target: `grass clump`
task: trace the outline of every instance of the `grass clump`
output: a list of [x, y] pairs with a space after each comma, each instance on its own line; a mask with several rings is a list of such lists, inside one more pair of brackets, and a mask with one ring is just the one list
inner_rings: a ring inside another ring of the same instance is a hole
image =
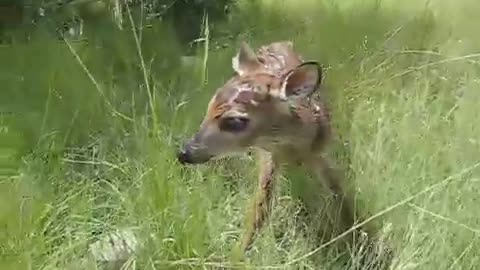
[[[385, 229], [384, 236], [396, 251], [392, 269], [474, 269], [478, 263], [480, 214], [476, 199], [480, 189], [480, 128], [478, 124], [480, 39], [474, 33], [479, 18], [469, 11], [480, 9], [476, 1], [459, 1], [454, 5], [447, 1], [424, 2], [418, 1], [350, 1], [339, 3], [331, 1], [307, 1], [300, 6], [292, 1], [240, 1], [229, 22], [217, 26], [218, 31], [234, 32], [234, 41], [215, 34], [210, 44], [227, 44], [226, 49], [209, 48], [206, 66], [182, 66], [178, 47], [168, 27], [159, 23], [143, 29], [138, 47], [130, 29], [119, 30], [107, 24], [98, 36], [91, 29], [87, 41], [58, 41], [41, 29], [37, 29], [30, 41], [0, 47], [1, 108], [0, 159], [2, 163], [0, 189], [0, 269], [96, 269], [88, 255], [88, 245], [106, 233], [125, 227], [132, 228], [143, 245], [130, 263], [130, 269], [213, 269], [223, 267], [286, 269], [344, 269], [338, 259], [339, 254], [325, 247], [321, 253], [304, 256], [319, 246], [300, 230], [291, 217], [296, 215], [298, 203], [290, 199], [288, 188], [282, 190], [271, 220], [258, 240], [249, 260], [238, 264], [231, 256], [231, 250], [241, 234], [244, 211], [252, 194], [256, 179], [253, 161], [247, 158], [235, 159], [195, 168], [184, 168], [175, 163], [175, 152], [180, 141], [195, 129], [215, 88], [231, 75], [230, 61], [241, 38], [255, 45], [288, 38], [306, 58], [319, 60], [327, 67], [325, 92], [333, 116], [336, 138], [329, 153], [357, 188], [358, 205], [376, 218], [371, 221]], [[139, 47], [145, 64], [139, 60]]]

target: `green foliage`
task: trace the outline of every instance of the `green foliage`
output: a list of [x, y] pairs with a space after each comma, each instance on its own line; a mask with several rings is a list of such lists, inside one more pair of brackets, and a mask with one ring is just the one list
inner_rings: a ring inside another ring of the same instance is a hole
[[[51, 34], [56, 35], [60, 38], [70, 30], [86, 27], [86, 32], [94, 32], [98, 35], [99, 28], [111, 31], [115, 24], [121, 28], [129, 23], [128, 17], [130, 12], [137, 19], [142, 21], [144, 25], [157, 24], [161, 21], [166, 21], [173, 26], [175, 36], [185, 51], [189, 54], [193, 53], [192, 43], [199, 38], [203, 27], [203, 22], [206, 16], [213, 25], [228, 19], [228, 12], [234, 4], [234, 0], [161, 0], [149, 0], [145, 1], [131, 0], [127, 1], [121, 0], [57, 0], [37, 1], [26, 0], [18, 2], [12, 1], [0, 4], [0, 34], [18, 28], [22, 29], [12, 37], [0, 38], [0, 41], [13, 39], [21, 41], [28, 40], [35, 28], [48, 29]], [[214, 32], [214, 27], [210, 26], [212, 33]]]
[[[273, 215], [246, 262], [237, 263], [231, 252], [242, 231], [243, 216], [255, 185], [255, 166], [249, 158], [232, 159], [196, 168], [184, 168], [175, 162], [175, 152], [181, 140], [196, 129], [211, 95], [231, 74], [231, 58], [241, 38], [257, 46], [274, 40], [290, 39], [306, 59], [319, 59], [326, 68], [326, 81], [323, 90], [331, 108], [337, 138], [327, 152], [345, 172], [348, 180], [356, 183], [358, 205], [374, 215], [393, 205], [397, 205], [372, 221], [385, 230], [384, 237], [396, 251], [393, 269], [475, 269], [478, 264], [480, 213], [478, 209], [480, 129], [478, 123], [480, 38], [476, 36], [477, 15], [466, 12], [479, 7], [477, 1], [463, 1], [453, 6], [447, 1], [436, 1], [427, 5], [418, 1], [307, 1], [238, 1], [230, 20], [215, 24], [216, 34], [209, 43], [228, 44], [226, 48], [209, 48], [207, 64], [184, 65], [179, 61], [182, 50], [174, 29], [165, 23], [153, 19], [139, 32], [142, 66], [127, 15], [123, 31], [113, 24], [86, 30], [84, 41], [57, 40], [46, 26], [33, 28], [29, 42], [0, 46], [0, 229], [0, 269], [97, 269], [88, 256], [88, 245], [104, 234], [122, 227], [132, 227], [143, 244], [129, 269], [206, 269], [239, 265], [249, 268], [269, 267], [279, 269], [346, 269], [342, 265], [346, 258], [355, 261], [355, 252], [345, 255], [327, 247], [312, 256], [301, 257], [319, 245], [297, 222], [298, 203], [290, 197], [289, 185], [302, 180], [303, 175], [291, 174], [281, 180]], [[138, 13], [134, 10], [134, 23], [141, 25]], [[441, 182], [437, 189], [426, 189]], [[207, 56], [200, 50], [198, 58]]]

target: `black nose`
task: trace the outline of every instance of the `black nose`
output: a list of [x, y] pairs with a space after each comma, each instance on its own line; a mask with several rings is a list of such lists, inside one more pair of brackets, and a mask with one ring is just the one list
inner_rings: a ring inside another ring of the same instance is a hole
[[192, 163], [192, 159], [191, 154], [188, 150], [182, 149], [177, 155], [177, 160], [182, 164], [187, 164]]

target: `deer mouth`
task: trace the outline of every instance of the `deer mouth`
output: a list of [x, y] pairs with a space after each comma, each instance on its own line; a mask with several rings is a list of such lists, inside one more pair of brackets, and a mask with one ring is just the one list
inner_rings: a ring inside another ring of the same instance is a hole
[[202, 164], [207, 162], [211, 160], [212, 156], [197, 156], [187, 149], [183, 149], [177, 153], [177, 160], [180, 164], [185, 165], [189, 165]]

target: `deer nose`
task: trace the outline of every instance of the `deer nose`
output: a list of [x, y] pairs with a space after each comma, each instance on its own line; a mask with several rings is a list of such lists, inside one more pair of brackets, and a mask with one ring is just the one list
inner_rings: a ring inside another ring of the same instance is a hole
[[191, 164], [192, 162], [192, 156], [191, 152], [187, 149], [183, 149], [179, 151], [177, 155], [177, 160], [182, 164]]

